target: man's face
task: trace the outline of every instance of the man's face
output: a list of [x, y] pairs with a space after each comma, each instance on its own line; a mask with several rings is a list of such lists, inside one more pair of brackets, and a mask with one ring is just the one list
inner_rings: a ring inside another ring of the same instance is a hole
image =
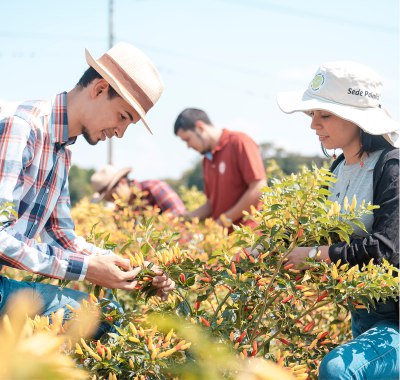
[[100, 140], [103, 141], [107, 138], [111, 138], [115, 136], [121, 138], [124, 134], [129, 124], [138, 122], [140, 118], [136, 111], [122, 98], [118, 96], [110, 99], [108, 95], [108, 85], [106, 81], [99, 79], [100, 83], [98, 82], [93, 84], [94, 88], [91, 92], [90, 100], [84, 105], [85, 109], [81, 128], [84, 138], [92, 145], [96, 145]]
[[179, 129], [177, 134], [179, 138], [186, 143], [188, 148], [192, 148], [202, 154], [210, 150], [210, 144], [202, 132], [196, 127], [194, 130], [189, 130]]

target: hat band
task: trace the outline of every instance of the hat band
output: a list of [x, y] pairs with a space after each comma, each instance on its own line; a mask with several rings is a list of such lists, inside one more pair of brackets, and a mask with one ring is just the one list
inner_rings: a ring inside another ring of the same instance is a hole
[[146, 113], [150, 109], [152, 108], [154, 104], [138, 85], [125, 71], [114, 59], [107, 54], [105, 54], [97, 61], [101, 64], [108, 69], [110, 73], [113, 73], [115, 77], [119, 82], [125, 86], [129, 93], [131, 93]]

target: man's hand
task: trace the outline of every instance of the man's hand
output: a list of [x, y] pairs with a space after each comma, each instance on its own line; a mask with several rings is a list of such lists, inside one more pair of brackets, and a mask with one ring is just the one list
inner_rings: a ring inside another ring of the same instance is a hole
[[[151, 269], [156, 275], [154, 276], [152, 281], [152, 285], [158, 289], [157, 295], [162, 299], [164, 300], [168, 297], [168, 293], [174, 289], [175, 287], [175, 282], [172, 280], [165, 274], [155, 265], [153, 265]], [[146, 267], [150, 264], [149, 262], [145, 261], [144, 263]]]
[[102, 255], [96, 256], [94, 255], [89, 257], [89, 262], [86, 276], [86, 280], [100, 286], [112, 289], [133, 290], [137, 283], [134, 279], [141, 270], [140, 267], [132, 269], [129, 259], [125, 259], [114, 254], [112, 255]]

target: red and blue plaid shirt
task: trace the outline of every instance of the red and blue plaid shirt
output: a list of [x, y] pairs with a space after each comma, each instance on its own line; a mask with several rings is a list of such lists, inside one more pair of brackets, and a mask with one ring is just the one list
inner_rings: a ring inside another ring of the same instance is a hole
[[83, 280], [86, 274], [88, 263], [88, 255], [111, 253], [94, 246], [75, 234], [73, 222], [70, 215], [70, 202], [68, 184], [68, 174], [70, 167], [71, 152], [67, 146], [76, 139], [68, 139], [68, 127], [66, 101], [66, 93], [62, 93], [47, 101], [30, 101], [22, 103], [17, 107], [14, 113], [0, 120], [0, 205], [10, 201], [18, 216], [1, 219], [0, 236], [0, 263], [46, 276], [69, 280]]
[[184, 205], [182, 201], [178, 195], [166, 182], [158, 180], [147, 180], [142, 182], [133, 181], [134, 185], [138, 187], [142, 191], [147, 193], [146, 199], [151, 206], [156, 206], [163, 212], [167, 211], [177, 215], [183, 214], [186, 210]]

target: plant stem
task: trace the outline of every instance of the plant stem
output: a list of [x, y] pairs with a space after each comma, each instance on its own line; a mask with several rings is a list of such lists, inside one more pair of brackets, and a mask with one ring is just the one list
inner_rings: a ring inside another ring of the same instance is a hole
[[228, 291], [228, 292], [223, 299], [218, 305], [217, 309], [216, 309], [212, 318], [212, 319], [211, 323], [215, 322], [218, 314], [222, 307], [226, 302], [229, 298], [230, 294], [230, 291]]

